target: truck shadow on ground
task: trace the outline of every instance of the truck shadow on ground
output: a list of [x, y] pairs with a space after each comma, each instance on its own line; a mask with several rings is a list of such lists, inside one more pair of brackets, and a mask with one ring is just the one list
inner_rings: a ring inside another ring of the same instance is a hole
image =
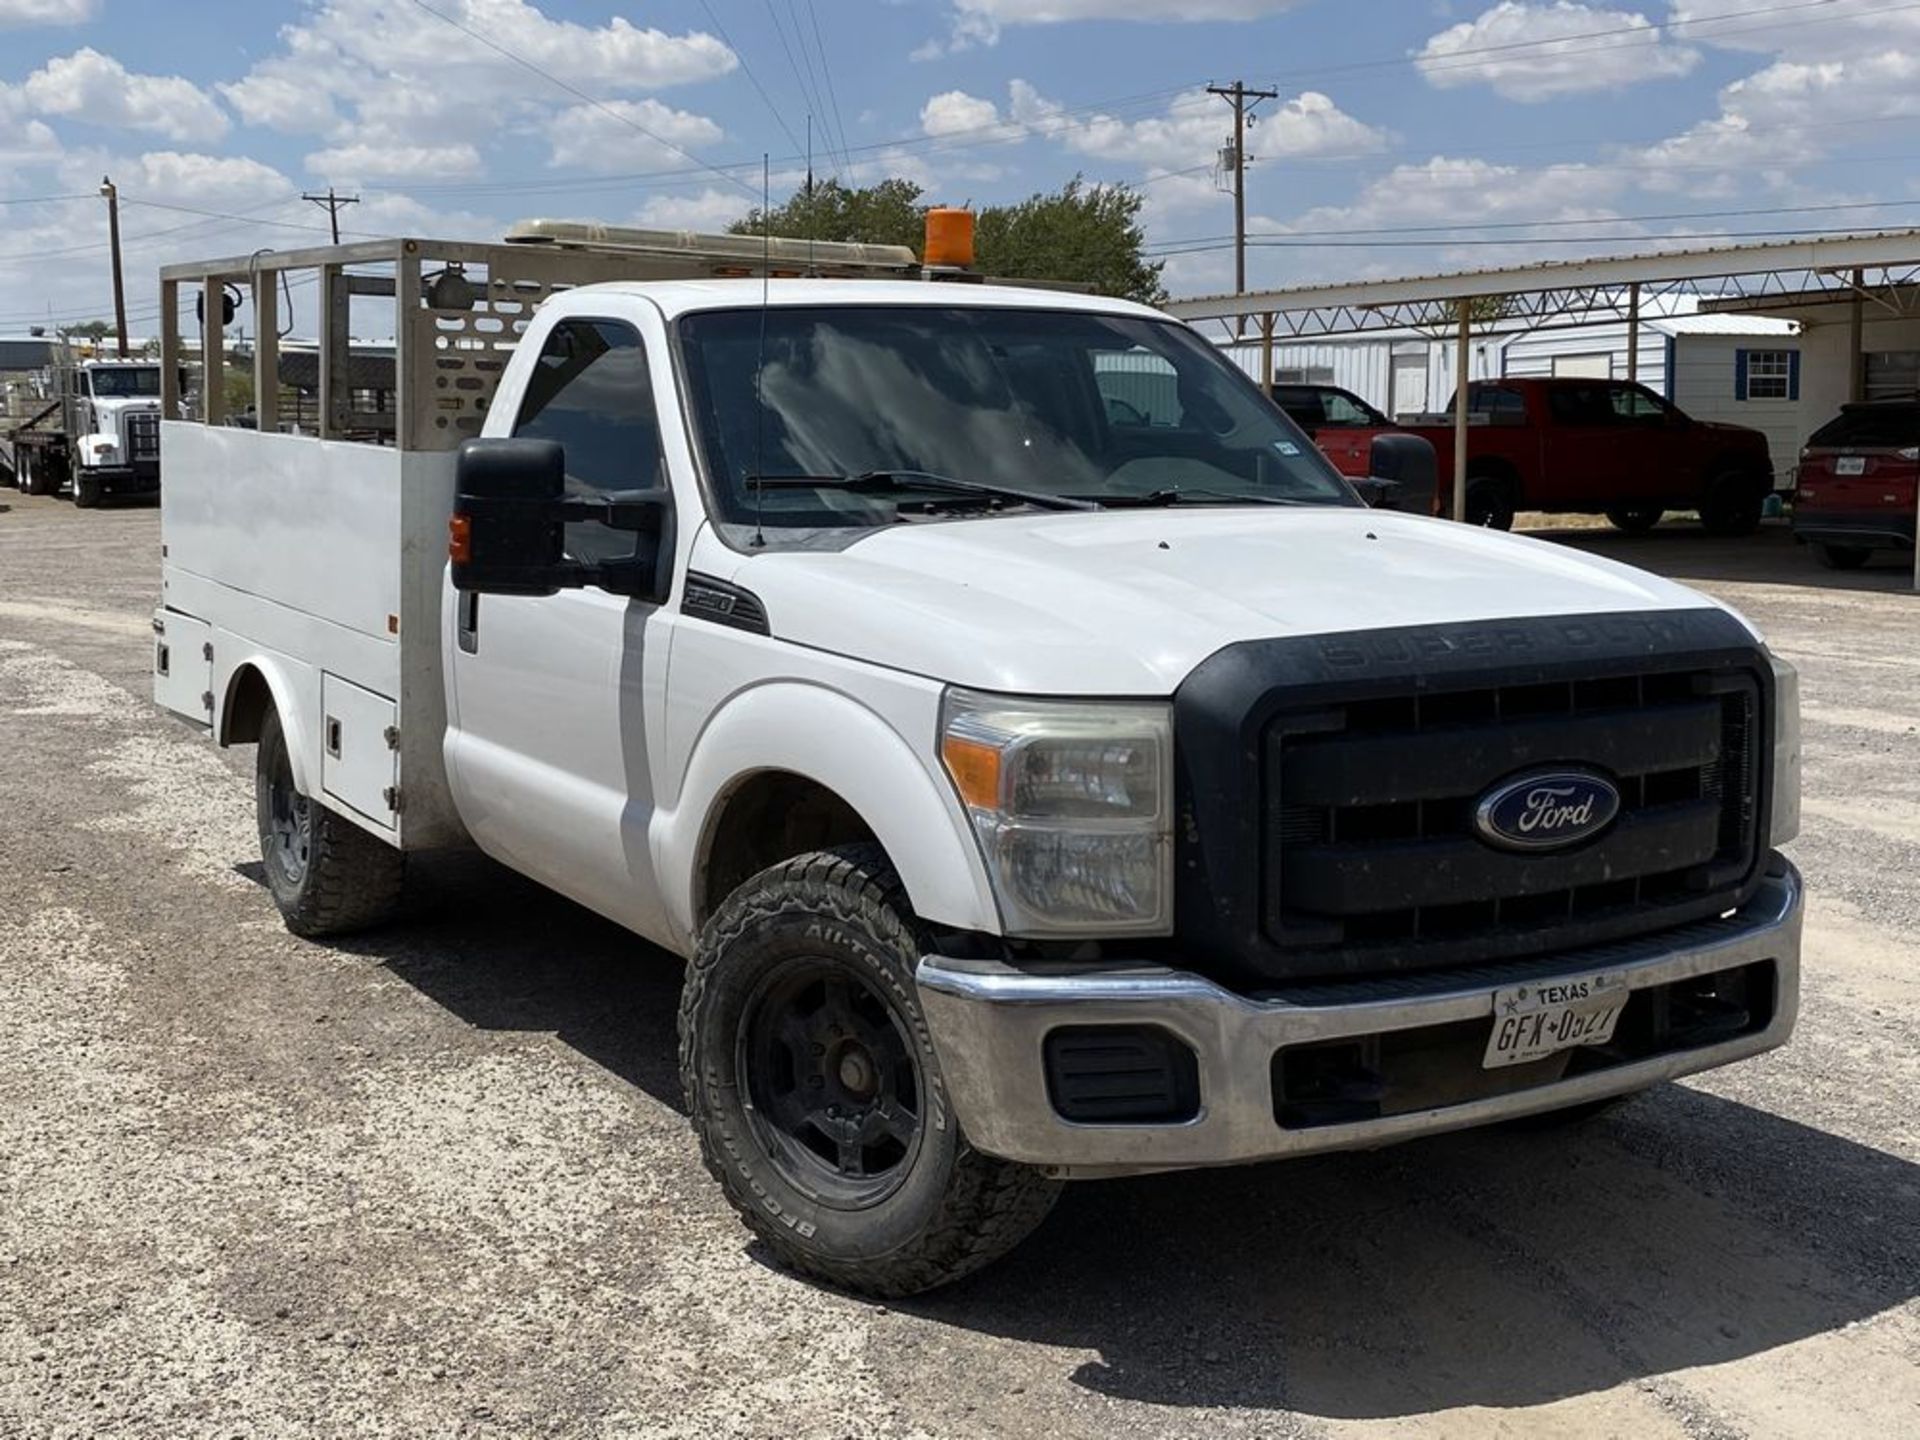
[[[1668, 1085], [1580, 1128], [1540, 1133], [1497, 1130], [1444, 1136], [1385, 1151], [1070, 1186], [1049, 1222], [1009, 1259], [958, 1286], [891, 1307], [922, 1324], [876, 1326], [872, 1344], [914, 1364], [927, 1325], [1068, 1351], [1068, 1382], [1108, 1396], [1169, 1406], [1281, 1410], [1330, 1418], [1393, 1418], [1460, 1406], [1529, 1406], [1755, 1356], [1868, 1318], [1920, 1296], [1920, 1165], [1702, 1090]], [[409, 882], [422, 920], [345, 942], [468, 1023], [489, 1030], [549, 1032], [623, 1082], [680, 1111], [674, 1029], [682, 966], [621, 930], [479, 857], [428, 857]]]
[[1541, 527], [1520, 531], [1531, 538], [1556, 542], [1686, 583], [1728, 582], [1777, 585], [1813, 589], [1907, 594], [1912, 590], [1913, 568], [1911, 551], [1877, 551], [1865, 568], [1853, 571], [1827, 570], [1804, 545], [1796, 543], [1783, 523], [1768, 523], [1751, 536], [1728, 538], [1706, 536], [1691, 521], [1671, 520], [1645, 535], [1629, 535], [1607, 527], [1552, 526], [1550, 517], [1542, 517]]

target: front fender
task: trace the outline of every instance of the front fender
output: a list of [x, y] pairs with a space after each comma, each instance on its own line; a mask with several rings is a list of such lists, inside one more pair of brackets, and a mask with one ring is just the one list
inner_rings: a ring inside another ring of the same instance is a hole
[[[967, 818], [931, 753], [923, 757], [887, 720], [838, 691], [817, 684], [783, 681], [753, 687], [730, 698], [711, 718], [694, 744], [676, 807], [657, 816], [655, 853], [670, 919], [683, 935], [694, 935], [699, 877], [713, 822], [732, 790], [757, 773], [782, 770], [818, 783], [847, 803], [875, 835], [900, 875], [917, 915], [936, 923], [990, 932], [999, 931], [997, 910]], [[935, 724], [929, 715], [926, 728], [930, 738]]]
[[115, 465], [121, 463], [117, 438], [110, 433], [92, 433], [81, 437], [78, 443], [79, 462], [87, 467], [98, 467], [104, 465]]

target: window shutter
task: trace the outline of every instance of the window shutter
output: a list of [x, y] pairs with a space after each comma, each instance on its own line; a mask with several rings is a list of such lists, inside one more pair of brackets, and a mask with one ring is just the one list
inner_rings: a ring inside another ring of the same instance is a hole
[[1801, 356], [1799, 351], [1796, 349], [1789, 352], [1788, 400], [1793, 402], [1799, 400], [1800, 380], [1800, 368]]
[[1735, 401], [1743, 401], [1747, 400], [1747, 385], [1749, 350], [1740, 349], [1735, 351]]

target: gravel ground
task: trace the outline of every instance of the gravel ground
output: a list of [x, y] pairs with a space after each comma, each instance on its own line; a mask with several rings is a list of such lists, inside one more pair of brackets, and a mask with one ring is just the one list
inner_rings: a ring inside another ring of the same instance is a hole
[[0, 493], [0, 1352], [0, 1436], [370, 1435], [923, 1436], [1890, 1436], [1920, 1434], [1920, 734], [1920, 613], [1897, 567], [1828, 576], [1776, 533], [1735, 546], [1677, 527], [1638, 540], [1582, 530], [1578, 543], [1701, 582], [1754, 616], [1805, 674], [1808, 820], [1795, 852], [1813, 887], [1802, 1030], [1784, 1052], [1647, 1096], [1578, 1134], [1471, 1133], [1370, 1154], [1073, 1187], [1044, 1228], [1006, 1263], [948, 1292], [885, 1308], [798, 1283], [764, 1262], [701, 1171], [673, 1075], [677, 962], [484, 861], [454, 857], [422, 866], [409, 922], [348, 944], [312, 945], [285, 934], [257, 878], [248, 749], [223, 754], [149, 705], [147, 619], [157, 591], [158, 520], [151, 508], [93, 511]]

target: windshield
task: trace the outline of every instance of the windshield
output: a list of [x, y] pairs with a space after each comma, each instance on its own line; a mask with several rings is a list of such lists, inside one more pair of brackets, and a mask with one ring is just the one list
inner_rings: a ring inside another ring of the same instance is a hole
[[96, 398], [139, 398], [158, 397], [160, 391], [158, 366], [143, 367], [101, 368], [90, 371], [92, 392]]
[[[1173, 323], [1093, 313], [961, 306], [896, 305], [725, 310], [687, 314], [677, 325], [695, 423], [722, 520], [774, 530], [868, 527], [919, 517], [923, 506], [902, 504], [901, 489], [920, 502], [937, 496], [940, 519], [984, 512], [986, 501], [932, 487], [936, 477], [1100, 504], [1155, 503], [1359, 503], [1298, 429], [1205, 341]], [[842, 478], [875, 472], [899, 477], [892, 489], [794, 483], [795, 477]], [[754, 392], [764, 322], [765, 346], [758, 410]], [[929, 489], [913, 489], [913, 475], [928, 477]]]

